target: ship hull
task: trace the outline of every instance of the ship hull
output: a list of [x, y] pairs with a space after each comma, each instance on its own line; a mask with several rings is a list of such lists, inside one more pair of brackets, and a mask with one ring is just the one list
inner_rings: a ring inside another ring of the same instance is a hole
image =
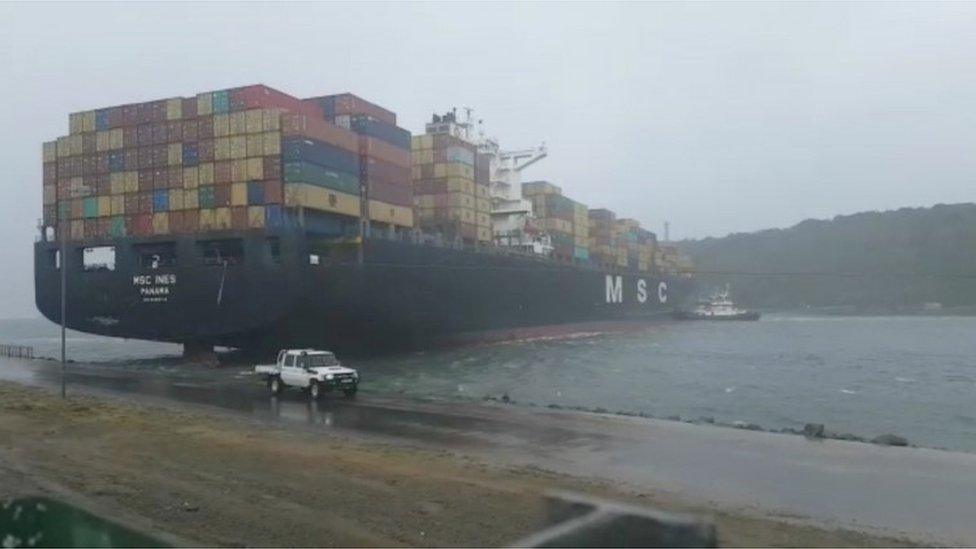
[[[666, 316], [690, 291], [691, 279], [602, 270], [513, 254], [458, 249], [388, 240], [366, 240], [362, 247], [325, 245], [301, 234], [239, 233], [222, 234], [221, 239], [241, 240], [243, 255], [238, 262], [206, 262], [199, 249], [196, 237], [116, 240], [103, 244], [115, 248], [115, 269], [87, 271], [81, 266], [82, 248], [73, 244], [67, 255], [67, 326], [80, 331], [118, 337], [264, 350], [288, 346], [322, 346], [339, 351], [370, 352], [425, 348], [459, 338], [473, 341], [478, 333], [496, 333], [501, 329], [604, 320], [645, 319]], [[38, 242], [35, 251], [36, 304], [43, 315], [54, 322], [60, 322], [60, 273], [53, 258], [58, 243]], [[141, 245], [165, 242], [173, 246], [177, 256], [173, 265], [150, 267], [134, 249]], [[270, 239], [275, 240], [276, 254], [270, 255]], [[318, 265], [310, 263], [310, 254], [318, 256]]]

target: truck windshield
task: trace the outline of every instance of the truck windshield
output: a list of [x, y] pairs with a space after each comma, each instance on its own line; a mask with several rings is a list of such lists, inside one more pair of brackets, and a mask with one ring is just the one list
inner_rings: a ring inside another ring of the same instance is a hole
[[314, 355], [306, 355], [298, 357], [298, 363], [300, 367], [307, 368], [311, 368], [327, 366], [334, 366], [339, 364], [334, 355], [328, 354], [316, 354]]

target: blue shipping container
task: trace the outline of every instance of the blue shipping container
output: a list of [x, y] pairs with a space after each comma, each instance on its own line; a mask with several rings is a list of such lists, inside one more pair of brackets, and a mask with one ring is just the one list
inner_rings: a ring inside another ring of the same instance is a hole
[[101, 131], [106, 130], [110, 128], [108, 110], [106, 109], [96, 111], [95, 118], [96, 131]]
[[247, 198], [248, 205], [259, 205], [264, 204], [264, 194], [265, 186], [263, 181], [252, 181], [248, 183]]
[[221, 91], [213, 92], [213, 112], [218, 114], [230, 112], [230, 100], [229, 91], [225, 90]]
[[284, 225], [284, 219], [282, 207], [278, 205], [269, 205], [265, 207], [265, 228], [281, 229]]
[[293, 138], [286, 138], [281, 145], [284, 161], [302, 161], [328, 168], [332, 168], [339, 171], [358, 174], [360, 170], [359, 163], [359, 156], [353, 153], [337, 147], [311, 139]]
[[588, 260], [589, 256], [587, 247], [582, 247], [576, 246], [574, 249], [574, 258], [582, 260]]
[[[411, 150], [411, 133], [407, 130], [378, 120], [368, 116], [363, 115], [351, 117], [351, 129], [357, 133], [379, 139], [391, 144], [399, 148]], [[473, 157], [470, 163], [473, 166]]]
[[169, 191], [164, 189], [154, 191], [153, 198], [153, 212], [163, 212], [168, 211]]
[[193, 143], [183, 143], [182, 157], [183, 165], [190, 167], [197, 166], [199, 163], [199, 153], [197, 144]]
[[110, 172], [118, 172], [125, 171], [125, 160], [123, 151], [119, 150], [120, 151], [113, 151], [109, 152], [108, 163]]
[[200, 208], [205, 209], [214, 207], [215, 199], [213, 186], [208, 185], [199, 187], [198, 194], [198, 203]]

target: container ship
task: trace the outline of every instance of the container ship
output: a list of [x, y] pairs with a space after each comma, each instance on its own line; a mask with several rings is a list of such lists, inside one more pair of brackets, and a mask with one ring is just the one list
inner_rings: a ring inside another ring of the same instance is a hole
[[44, 317], [61, 322], [62, 268], [65, 282], [65, 322], [69, 328], [100, 335], [181, 343], [189, 355], [217, 346], [262, 350], [287, 346], [322, 346], [340, 351], [369, 352], [419, 348], [508, 329], [604, 320], [651, 318], [669, 312], [689, 294], [693, 282], [688, 261], [636, 222], [574, 201], [549, 181], [521, 182], [523, 171], [546, 156], [545, 146], [508, 152], [455, 111], [433, 116], [421, 136], [398, 127], [396, 113], [349, 93], [299, 99], [261, 84], [69, 114], [69, 133], [43, 145], [43, 214], [35, 247], [36, 304]]

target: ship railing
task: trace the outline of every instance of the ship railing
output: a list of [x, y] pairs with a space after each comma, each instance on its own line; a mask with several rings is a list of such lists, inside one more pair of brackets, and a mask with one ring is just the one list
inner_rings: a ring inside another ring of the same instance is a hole
[[0, 357], [33, 359], [35, 357], [34, 352], [34, 348], [30, 346], [0, 344]]

